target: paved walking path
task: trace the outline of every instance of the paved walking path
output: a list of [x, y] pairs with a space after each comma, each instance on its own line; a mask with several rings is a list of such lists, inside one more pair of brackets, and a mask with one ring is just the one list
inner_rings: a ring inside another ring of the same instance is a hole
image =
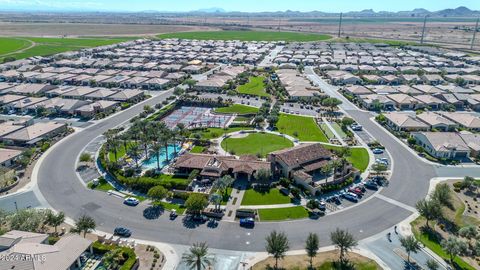
[[248, 186], [248, 182], [245, 180], [239, 180], [234, 183], [233, 188], [231, 193], [231, 197], [227, 203], [226, 206], [225, 216], [224, 216], [223, 220], [228, 221], [233, 221], [235, 220], [236, 210], [240, 208], [241, 203], [246, 190]]

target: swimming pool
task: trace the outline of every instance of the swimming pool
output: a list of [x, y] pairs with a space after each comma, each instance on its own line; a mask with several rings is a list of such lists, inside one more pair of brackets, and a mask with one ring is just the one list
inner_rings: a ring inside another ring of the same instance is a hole
[[[147, 170], [153, 169], [157, 169], [157, 155], [151, 155], [150, 157], [142, 162], [142, 169]], [[179, 145], [169, 145], [168, 148], [168, 161], [172, 160], [175, 156], [175, 148], [177, 153], [181, 150], [181, 146]], [[162, 168], [169, 163], [167, 161], [165, 147], [163, 147], [160, 151], [159, 159], [160, 163], [160, 168]]]

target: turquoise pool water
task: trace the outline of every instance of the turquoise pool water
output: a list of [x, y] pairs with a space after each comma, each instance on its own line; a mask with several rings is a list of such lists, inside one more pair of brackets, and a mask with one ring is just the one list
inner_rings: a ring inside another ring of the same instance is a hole
[[[142, 162], [142, 169], [147, 170], [153, 169], [157, 169], [157, 157], [156, 155], [152, 155], [151, 157], [147, 159]], [[177, 153], [181, 150], [181, 146], [179, 145], [169, 145], [168, 148], [168, 159], [169, 161], [173, 159], [175, 157], [175, 153], [174, 149], [176, 149]], [[165, 147], [163, 147], [160, 152], [159, 158], [160, 164], [160, 168], [162, 168], [169, 163], [167, 161]]]

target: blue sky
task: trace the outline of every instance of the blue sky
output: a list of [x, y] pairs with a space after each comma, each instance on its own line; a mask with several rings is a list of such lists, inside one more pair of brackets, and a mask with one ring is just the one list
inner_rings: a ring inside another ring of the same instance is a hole
[[228, 11], [244, 11], [248, 12], [263, 11], [283, 11], [288, 9], [292, 10], [305, 11], [317, 10], [331, 12], [352, 11], [356, 11], [364, 9], [373, 9], [376, 11], [385, 10], [389, 11], [410, 10], [416, 8], [424, 8], [433, 11], [448, 8], [455, 8], [459, 6], [465, 6], [471, 9], [480, 10], [480, 0], [382, 0], [274, 0], [162, 0], [70, 0], [0, 0], [0, 10], [18, 9], [39, 10], [99, 10], [122, 11], [141, 11], [146, 10], [169, 11], [188, 11], [206, 8], [217, 7], [222, 8]]

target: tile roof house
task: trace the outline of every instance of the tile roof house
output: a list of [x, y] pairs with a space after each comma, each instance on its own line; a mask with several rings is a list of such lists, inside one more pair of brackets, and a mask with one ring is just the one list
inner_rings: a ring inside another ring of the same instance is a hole
[[24, 145], [29, 145], [34, 144], [44, 139], [52, 137], [58, 134], [66, 131], [68, 125], [64, 124], [51, 122], [39, 122], [32, 125], [23, 128], [13, 132], [1, 137], [1, 140], [9, 144]]
[[[0, 166], [3, 167], [10, 167], [15, 161], [17, 159], [21, 156], [23, 152], [19, 150], [3, 148], [0, 148]], [[0, 249], [1, 251], [1, 246]]]
[[424, 148], [426, 152], [436, 158], [455, 159], [461, 159], [466, 158], [470, 155], [470, 150], [469, 146], [465, 142], [458, 133], [452, 132], [416, 132], [412, 133], [412, 137], [416, 140], [417, 144]]
[[177, 171], [179, 173], [185, 173], [187, 174], [196, 169], [200, 171], [200, 176], [207, 178], [218, 178], [227, 174], [233, 174], [235, 178], [244, 175], [250, 180], [258, 170], [262, 169], [271, 170], [271, 163], [259, 160], [254, 157], [244, 156], [237, 158], [233, 156], [220, 156], [205, 154], [193, 154], [189, 153], [178, 157], [173, 166]]
[[13, 256], [21, 258], [34, 258], [25, 260], [0, 260], [0, 269], [31, 270], [64, 270], [75, 269], [82, 266], [81, 261], [79, 258], [84, 252], [88, 251], [92, 252], [91, 247], [92, 241], [75, 234], [68, 234], [62, 237], [53, 245], [47, 245], [48, 235], [19, 231], [10, 231], [0, 237], [0, 256], [3, 257]]
[[460, 127], [476, 131], [480, 131], [480, 117], [477, 116], [471, 113], [455, 112], [441, 112], [442, 115], [446, 118], [460, 125]]
[[396, 131], [426, 131], [429, 129], [428, 125], [416, 119], [413, 115], [409, 113], [397, 112], [384, 113], [385, 119], [386, 117], [387, 124], [390, 128]]
[[388, 98], [395, 102], [395, 106], [400, 110], [414, 110], [423, 108], [425, 105], [424, 103], [413, 97], [406, 94], [391, 94], [387, 96]]
[[458, 126], [459, 125], [450, 120], [437, 113], [431, 112], [423, 112], [423, 113], [416, 115], [417, 119], [423, 122], [428, 125], [430, 130], [433, 129], [446, 132], [446, 131], [450, 131], [455, 130]]

